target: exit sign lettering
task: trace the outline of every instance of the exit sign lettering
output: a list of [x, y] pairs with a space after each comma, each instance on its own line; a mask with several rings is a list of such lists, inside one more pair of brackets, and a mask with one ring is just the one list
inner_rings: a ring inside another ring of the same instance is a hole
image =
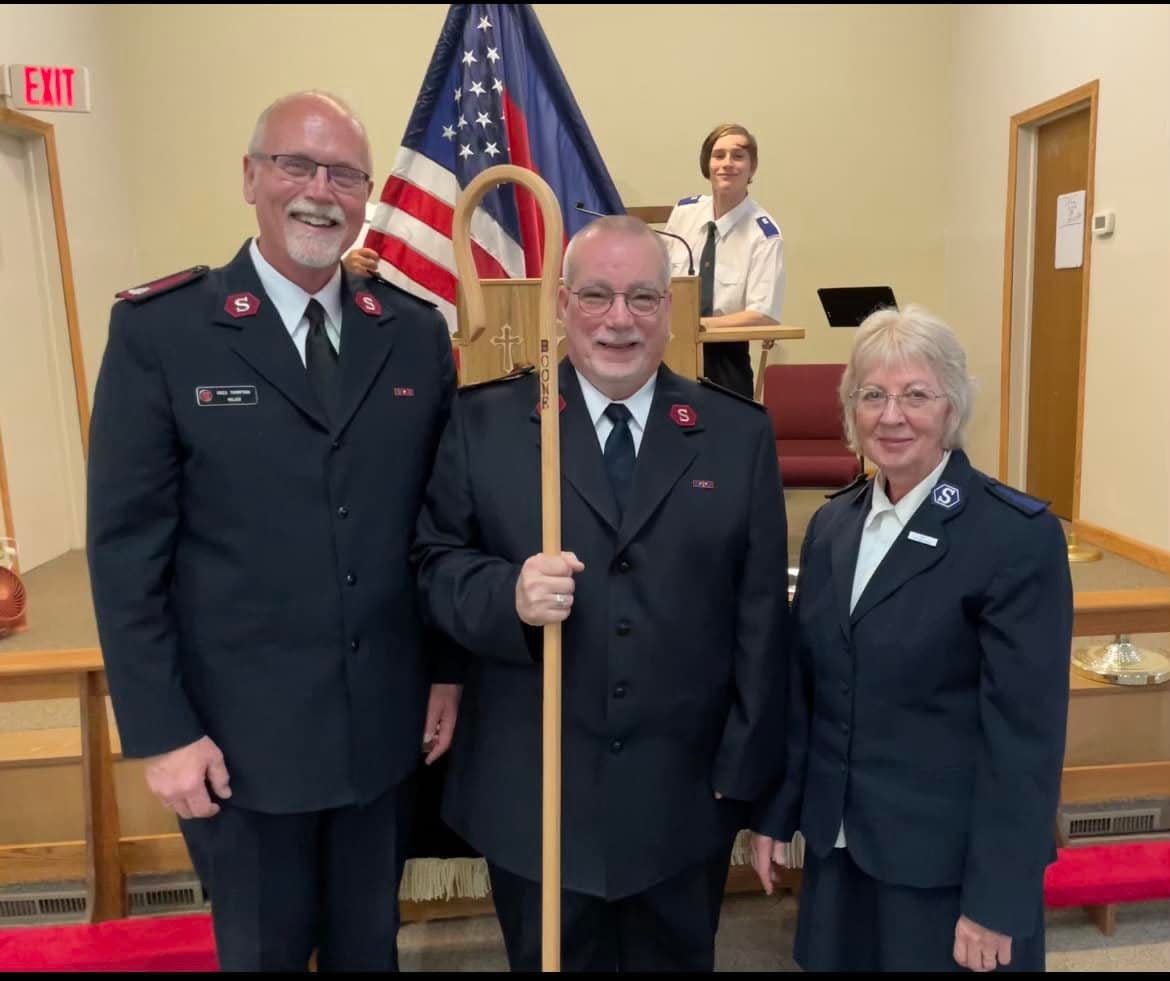
[[57, 111], [90, 112], [90, 92], [87, 68], [81, 67], [54, 65], [9, 65], [7, 69], [8, 79], [8, 88], [13, 108], [40, 111]]

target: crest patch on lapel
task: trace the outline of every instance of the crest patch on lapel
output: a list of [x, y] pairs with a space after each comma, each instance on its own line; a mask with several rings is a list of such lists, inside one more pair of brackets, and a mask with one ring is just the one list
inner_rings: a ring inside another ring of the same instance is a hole
[[253, 316], [260, 310], [260, 300], [249, 292], [243, 292], [230, 295], [225, 299], [224, 311], [234, 319]]
[[686, 404], [673, 404], [670, 410], [670, 417], [675, 424], [682, 428], [692, 428], [697, 424], [698, 418], [697, 414], [691, 406]]
[[378, 316], [382, 314], [383, 310], [381, 303], [373, 294], [368, 291], [363, 290], [355, 293], [354, 298], [356, 304], [363, 312], [369, 316]]
[[940, 483], [935, 486], [931, 493], [931, 499], [934, 504], [947, 510], [951, 510], [959, 504], [961, 500], [961, 495], [959, 489], [950, 484], [946, 483]]

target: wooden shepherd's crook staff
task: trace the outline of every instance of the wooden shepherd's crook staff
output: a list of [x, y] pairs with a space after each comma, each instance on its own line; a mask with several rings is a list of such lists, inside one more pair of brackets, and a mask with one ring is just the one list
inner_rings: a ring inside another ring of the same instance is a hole
[[[472, 215], [481, 198], [499, 184], [509, 182], [520, 184], [534, 195], [543, 217], [544, 245], [540, 300], [540, 354], [539, 358], [541, 465], [542, 547], [545, 555], [561, 555], [558, 352], [556, 306], [563, 242], [563, 220], [558, 203], [549, 185], [534, 172], [512, 165], [498, 165], [482, 171], [459, 196], [454, 212], [453, 242], [459, 287], [463, 294], [469, 335], [473, 338], [486, 327], [486, 309], [471, 250], [470, 227]], [[561, 809], [561, 624], [556, 622], [543, 627], [542, 914], [542, 970], [560, 971]]]

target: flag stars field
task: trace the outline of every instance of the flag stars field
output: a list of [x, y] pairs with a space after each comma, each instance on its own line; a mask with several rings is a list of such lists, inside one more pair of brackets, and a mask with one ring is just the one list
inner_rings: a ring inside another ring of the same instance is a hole
[[[531, 5], [451, 4], [364, 244], [380, 254], [380, 273], [397, 285], [435, 304], [454, 331], [456, 283], [451, 237], [456, 193], [488, 167], [509, 163], [538, 173], [550, 185], [561, 207], [568, 236], [590, 220], [573, 209], [577, 201], [601, 213], [621, 213], [625, 209]], [[474, 257], [481, 278], [539, 277], [543, 234], [534, 200], [507, 183], [484, 196], [471, 222]]]

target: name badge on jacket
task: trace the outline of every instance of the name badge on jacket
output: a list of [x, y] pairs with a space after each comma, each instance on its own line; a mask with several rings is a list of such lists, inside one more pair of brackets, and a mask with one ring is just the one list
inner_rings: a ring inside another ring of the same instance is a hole
[[195, 391], [197, 405], [201, 407], [240, 406], [256, 405], [258, 401], [258, 392], [256, 386], [250, 385], [236, 385], [234, 386], [198, 386]]

